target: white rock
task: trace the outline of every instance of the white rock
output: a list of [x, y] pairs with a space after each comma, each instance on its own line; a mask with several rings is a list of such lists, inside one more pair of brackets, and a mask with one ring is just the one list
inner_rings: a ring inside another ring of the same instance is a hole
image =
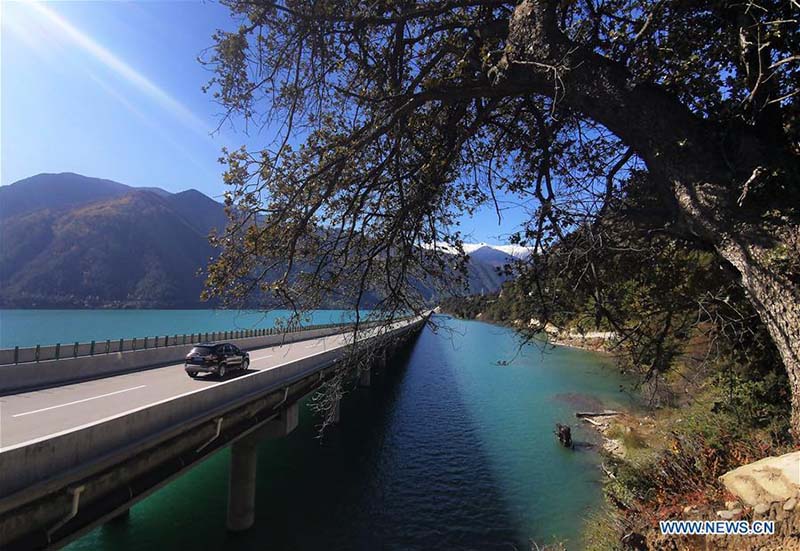
[[795, 498], [791, 498], [785, 502], [783, 506], [783, 510], [786, 511], [793, 511], [797, 504], [797, 499]]
[[800, 488], [800, 450], [777, 457], [768, 457], [756, 462], [737, 468], [723, 475], [720, 479], [729, 491], [739, 498], [742, 503], [750, 506], [754, 506], [759, 503], [777, 501], [784, 501], [797, 495]]
[[769, 504], [763, 503], [758, 503], [754, 508], [754, 513], [759, 515], [763, 515], [768, 513], [770, 509], [770, 508]]

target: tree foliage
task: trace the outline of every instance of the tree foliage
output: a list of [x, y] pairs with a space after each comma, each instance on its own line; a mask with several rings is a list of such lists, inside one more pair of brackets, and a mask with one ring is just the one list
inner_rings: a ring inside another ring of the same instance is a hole
[[[204, 62], [215, 72], [208, 88], [232, 120], [276, 134], [260, 151], [236, 150], [227, 153], [232, 224], [218, 242], [225, 247], [208, 280], [209, 294], [237, 296], [259, 286], [287, 305], [313, 307], [326, 294], [343, 293], [355, 308], [372, 292], [386, 311], [419, 309], [422, 301], [416, 282], [452, 281], [465, 265], [436, 244], [461, 247], [456, 217], [492, 203], [498, 192], [517, 195], [530, 212], [530, 220], [514, 238], [540, 252], [521, 275], [547, 314], [557, 313], [558, 298], [549, 293], [566, 273], [598, 282], [592, 293], [598, 317], [612, 324], [614, 301], [652, 301], [652, 315], [641, 320], [641, 329], [656, 339], [665, 320], [680, 326], [672, 305], [659, 303], [656, 289], [669, 287], [696, 304], [690, 262], [719, 262], [744, 291], [778, 348], [794, 388], [800, 389], [800, 212], [799, 112], [800, 40], [796, 0], [754, 2], [661, 0], [525, 0], [519, 3], [493, 0], [396, 1], [227, 1], [243, 23], [235, 32], [219, 32]], [[648, 237], [661, 233], [713, 255], [715, 260], [668, 247], [654, 250], [631, 270], [653, 269], [654, 287], [614, 288], [606, 284], [615, 271], [600, 271], [598, 257], [616, 259], [616, 271], [626, 264], [625, 245], [609, 238], [622, 221]]]

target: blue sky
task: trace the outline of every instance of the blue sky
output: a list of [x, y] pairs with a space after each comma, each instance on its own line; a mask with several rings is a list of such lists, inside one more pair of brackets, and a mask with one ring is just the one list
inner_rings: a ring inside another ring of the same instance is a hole
[[[221, 180], [222, 166], [217, 162], [221, 147], [256, 146], [271, 140], [271, 136], [246, 135], [228, 126], [211, 136], [220, 119], [221, 107], [200, 90], [211, 75], [195, 60], [212, 42], [211, 36], [217, 28], [232, 29], [238, 25], [226, 8], [212, 1], [138, 2], [97, 1], [32, 3], [2, 0], [0, 6], [0, 184], [5, 185], [37, 173], [67, 171], [110, 179], [134, 186], [158, 186], [173, 192], [193, 188], [218, 199], [224, 190]], [[500, 244], [525, 215], [520, 208], [505, 212], [503, 225], [499, 227], [495, 213], [488, 208], [473, 218], [463, 217], [461, 229], [473, 240]]]

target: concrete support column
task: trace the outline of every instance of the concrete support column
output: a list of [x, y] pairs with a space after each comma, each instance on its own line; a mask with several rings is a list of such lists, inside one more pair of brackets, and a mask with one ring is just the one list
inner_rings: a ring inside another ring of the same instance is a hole
[[231, 450], [231, 463], [230, 467], [227, 526], [230, 531], [241, 531], [250, 528], [254, 522], [255, 508], [257, 453], [257, 440], [249, 436], [234, 443]]
[[359, 387], [371, 387], [371, 369], [366, 369], [361, 372], [359, 378]]
[[242, 531], [251, 527], [254, 522], [257, 467], [257, 444], [264, 439], [282, 437], [287, 435], [298, 426], [299, 418], [299, 404], [295, 403], [285, 408], [275, 419], [265, 423], [262, 427], [233, 443], [231, 450], [231, 463], [230, 467], [227, 524], [228, 529], [232, 531]]
[[295, 403], [282, 410], [278, 417], [268, 422], [255, 432], [252, 436], [258, 440], [284, 437], [293, 431], [299, 425], [299, 404]]

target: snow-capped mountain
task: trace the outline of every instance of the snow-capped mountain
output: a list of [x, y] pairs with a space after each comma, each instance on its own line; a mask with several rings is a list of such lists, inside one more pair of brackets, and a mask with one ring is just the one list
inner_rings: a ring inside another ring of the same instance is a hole
[[[482, 243], [464, 243], [463, 248], [464, 252], [471, 256], [477, 251], [484, 249], [489, 249], [501, 253], [515, 259], [523, 259], [530, 255], [535, 250], [531, 247], [522, 247], [514, 244], [496, 245], [480, 242]], [[456, 249], [443, 242], [438, 242], [434, 245], [427, 245], [427, 248], [433, 249], [434, 248], [454, 254], [457, 253]]]
[[534, 248], [526, 247], [522, 247], [518, 245], [511, 244], [503, 245], [495, 245], [484, 243], [465, 243], [463, 246], [465, 253], [472, 255], [475, 251], [486, 248], [501, 252], [513, 258], [523, 259], [530, 255]]
[[[485, 243], [463, 243], [463, 251], [469, 256], [469, 280], [470, 292], [474, 294], [496, 292], [509, 277], [504, 271], [504, 266], [513, 264], [515, 260], [525, 259], [533, 252], [533, 248], [523, 247], [509, 244], [503, 245], [492, 245]], [[458, 250], [442, 242], [425, 246], [429, 249], [435, 249], [446, 253], [457, 254]]]

